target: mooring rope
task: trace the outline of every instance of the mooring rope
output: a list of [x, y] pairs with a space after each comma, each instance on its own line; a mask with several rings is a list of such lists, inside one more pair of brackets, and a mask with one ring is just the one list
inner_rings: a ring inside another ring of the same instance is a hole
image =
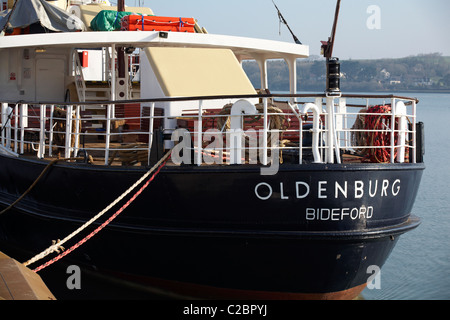
[[107, 212], [131, 192], [146, 179], [156, 170], [156, 172], [151, 177], [134, 195], [134, 196], [106, 221], [87, 236], [69, 249], [61, 253], [61, 254], [32, 271], [38, 272], [51, 264], [59, 260], [71, 252], [90, 239], [112, 221], [136, 199], [156, 176], [164, 166], [170, 156], [172, 150], [169, 150], [153, 167], [121, 195], [109, 205], [86, 223], [62, 240], [54, 241], [53, 245], [23, 264], [27, 266], [34, 263], [39, 260], [54, 252], [58, 252], [65, 249], [61, 246], [93, 223]]
[[52, 166], [56, 163], [60, 161], [79, 160], [83, 160], [83, 158], [75, 157], [76, 158], [71, 157], [73, 158], [64, 158], [52, 160], [45, 168], [41, 173], [30, 186], [22, 195], [6, 208], [0, 212], [0, 215], [8, 211], [12, 208], [24, 198], [36, 185], [39, 181]]

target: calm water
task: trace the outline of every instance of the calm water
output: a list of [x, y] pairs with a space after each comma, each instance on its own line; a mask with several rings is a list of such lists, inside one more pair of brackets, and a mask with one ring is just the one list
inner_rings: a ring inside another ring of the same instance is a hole
[[412, 97], [416, 97], [421, 101], [418, 105], [418, 113], [419, 121], [425, 122], [425, 155], [426, 169], [424, 173], [419, 193], [413, 210], [414, 214], [421, 217], [422, 223], [418, 228], [400, 237], [398, 242], [391, 255], [381, 270], [381, 289], [365, 290], [362, 296], [368, 300], [383, 299], [402, 300], [406, 299], [420, 300], [450, 299], [450, 156], [450, 94], [406, 94]]

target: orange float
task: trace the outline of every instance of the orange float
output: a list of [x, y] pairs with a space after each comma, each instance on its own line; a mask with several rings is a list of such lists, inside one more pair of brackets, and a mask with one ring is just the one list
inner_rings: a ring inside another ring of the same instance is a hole
[[194, 18], [169, 17], [155, 16], [130, 15], [126, 15], [121, 21], [121, 30], [134, 31], [138, 30], [143, 31], [162, 31], [185, 32], [189, 32], [194, 33], [195, 22]]

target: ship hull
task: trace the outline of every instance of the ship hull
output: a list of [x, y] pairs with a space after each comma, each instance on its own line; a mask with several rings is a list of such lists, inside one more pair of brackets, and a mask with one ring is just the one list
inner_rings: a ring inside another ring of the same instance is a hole
[[[116, 220], [61, 261], [94, 270], [102, 274], [160, 288], [182, 296], [218, 299], [250, 298], [261, 299], [352, 299], [362, 291], [371, 275], [370, 266], [382, 267], [394, 247], [400, 235], [418, 226], [420, 220], [410, 214], [417, 194], [424, 166], [420, 164], [312, 164], [308, 165], [282, 165], [275, 176], [262, 176], [258, 166], [164, 167], [151, 184]], [[63, 238], [104, 208], [145, 173], [147, 169], [116, 168], [78, 164], [55, 164], [28, 195], [11, 210], [0, 216], [0, 241], [34, 254], [46, 249], [54, 240]], [[0, 201], [5, 207], [22, 194], [42, 172], [47, 164], [35, 160], [17, 159], [1, 156]], [[97, 222], [95, 227], [116, 211], [118, 206]], [[71, 242], [79, 241], [92, 227]], [[52, 265], [41, 272], [51, 273]], [[61, 279], [61, 288], [66, 286], [65, 279]]]

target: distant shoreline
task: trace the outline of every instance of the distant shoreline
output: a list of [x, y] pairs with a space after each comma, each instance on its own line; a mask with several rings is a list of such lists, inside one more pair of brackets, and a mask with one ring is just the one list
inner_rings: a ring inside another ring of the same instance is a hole
[[[370, 92], [377, 93], [393, 93], [397, 94], [402, 93], [433, 93], [450, 94], [450, 89], [444, 89], [440, 90], [436, 89], [402, 89], [396, 90], [392, 89], [380, 90], [376, 90], [368, 88], [364, 89], [359, 88], [357, 89], [348, 88], [342, 89], [341, 87], [341, 92], [344, 93], [366, 93]], [[320, 90], [308, 88], [302, 88], [304, 89], [298, 91], [323, 93], [324, 91], [325, 90]], [[289, 93], [289, 92], [288, 88], [287, 90], [280, 90], [287, 93]]]
[[[450, 90], [341, 90], [342, 94], [360, 94], [364, 93], [365, 94], [369, 93], [378, 94], [392, 94], [396, 95], [409, 94], [450, 94]], [[324, 91], [318, 90], [298, 90], [296, 94], [319, 94], [324, 93]], [[271, 93], [286, 94], [290, 94], [289, 90], [284, 90], [278, 91], [278, 90]]]
[[398, 93], [441, 93], [448, 94], [450, 93], [450, 89], [444, 89], [440, 90], [436, 89], [418, 89], [412, 90], [414, 89], [409, 90], [405, 89], [400, 89], [402, 90], [341, 90], [344, 92], [379, 92]]
[[[426, 54], [395, 59], [357, 60], [340, 60], [340, 66], [341, 79], [340, 83], [342, 91], [365, 92], [385, 92], [450, 93], [450, 57], [435, 54]], [[326, 82], [326, 65], [325, 60], [302, 60], [297, 62], [298, 88], [307, 91], [320, 91], [325, 90]], [[268, 81], [271, 89], [276, 91], [289, 90], [289, 71], [285, 62], [280, 60], [271, 60], [268, 64]], [[260, 71], [257, 63], [252, 61], [242, 65], [252, 83], [257, 86], [260, 84]]]

